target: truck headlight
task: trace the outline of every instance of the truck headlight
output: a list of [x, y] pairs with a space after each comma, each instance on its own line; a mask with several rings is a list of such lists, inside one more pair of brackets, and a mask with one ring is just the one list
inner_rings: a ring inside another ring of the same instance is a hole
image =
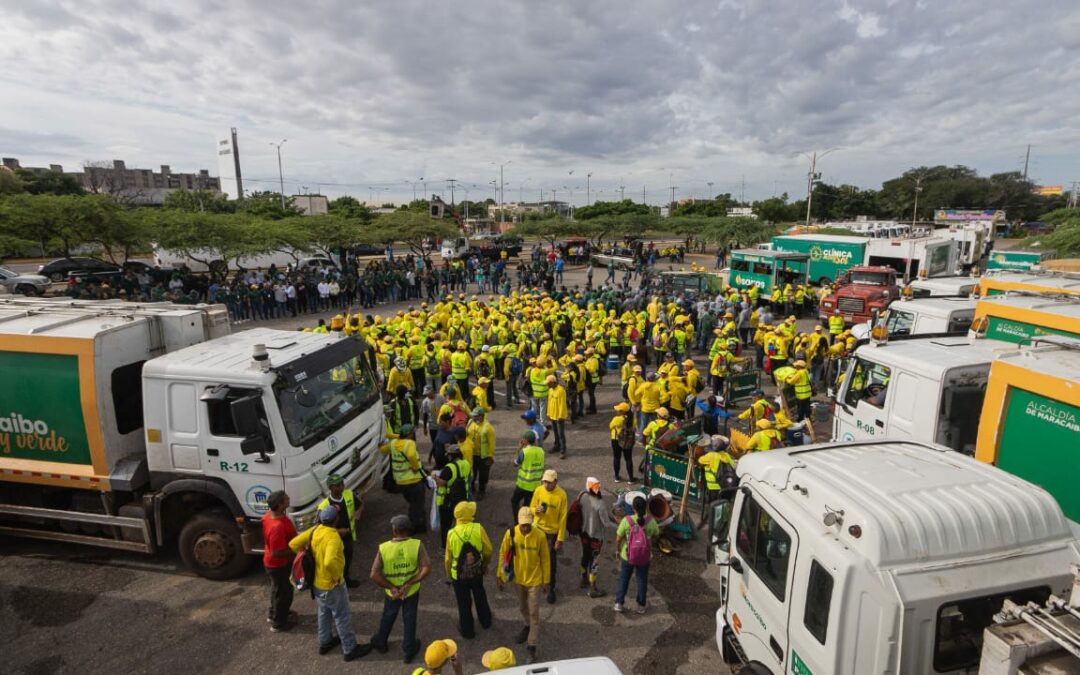
[[312, 527], [316, 524], [317, 515], [317, 511], [311, 511], [294, 515], [293, 518], [294, 523], [298, 532], [302, 532]]
[[833, 307], [833, 303], [827, 301], [822, 303], [824, 307], [829, 308]]

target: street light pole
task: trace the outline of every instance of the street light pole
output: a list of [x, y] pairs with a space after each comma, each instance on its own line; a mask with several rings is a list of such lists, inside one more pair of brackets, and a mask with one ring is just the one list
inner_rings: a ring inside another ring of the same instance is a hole
[[591, 180], [592, 172], [587, 173], [587, 193], [586, 206], [589, 206], [591, 203]]
[[281, 146], [288, 140], [283, 138], [280, 143], [276, 143], [271, 142], [270, 145], [275, 146], [277, 150], [277, 157], [279, 168], [279, 184], [281, 203], [281, 208], [285, 210], [285, 202], [283, 182], [283, 169], [281, 153]]
[[919, 195], [922, 189], [921, 186], [921, 176], [917, 176], [916, 180], [913, 212], [912, 219], [912, 232], [913, 234], [916, 222], [918, 201]]
[[[816, 171], [816, 162], [819, 156], [816, 151], [811, 154], [801, 153], [804, 157], [808, 157], [810, 161], [810, 169], [808, 177], [807, 210], [805, 220], [805, 226], [808, 228], [810, 224], [812, 199], [813, 189], [816, 182], [821, 178], [821, 174]], [[822, 158], [840, 148], [832, 148], [820, 154], [820, 158]]]

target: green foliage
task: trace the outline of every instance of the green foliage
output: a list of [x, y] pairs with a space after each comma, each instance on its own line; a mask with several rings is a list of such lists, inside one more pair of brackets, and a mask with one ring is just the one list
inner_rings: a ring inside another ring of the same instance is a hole
[[1059, 208], [1043, 214], [1037, 219], [1048, 224], [1060, 227], [1063, 226], [1071, 226], [1080, 225], [1080, 208]]
[[742, 205], [729, 193], [724, 193], [709, 201], [696, 201], [677, 205], [672, 212], [672, 217], [687, 216], [712, 217], [726, 217], [729, 208], [737, 207]]
[[581, 221], [604, 217], [614, 217], [626, 215], [640, 215], [649, 216], [653, 212], [648, 205], [637, 203], [629, 199], [607, 202], [599, 201], [587, 206], [576, 208], [574, 214], [576, 219]]
[[284, 209], [282, 205], [281, 194], [277, 192], [264, 191], [252, 193], [243, 200], [237, 202], [238, 210], [254, 217], [269, 220], [277, 220], [294, 216], [299, 216], [303, 213], [295, 204], [295, 199], [287, 196], [284, 201]]
[[224, 194], [207, 190], [199, 190], [189, 191], [185, 189], [180, 189], [167, 194], [163, 201], [163, 208], [191, 212], [230, 213], [236, 212], [240, 201], [230, 201]]
[[1059, 208], [1043, 214], [1040, 219], [1044, 222], [1055, 226], [1055, 230], [1049, 234], [1030, 237], [1023, 242], [1023, 246], [1054, 250], [1060, 258], [1080, 257], [1080, 208]]
[[761, 220], [775, 223], [799, 221], [805, 217], [805, 201], [789, 203], [787, 192], [781, 195], [754, 202], [750, 205]]
[[369, 219], [365, 220], [360, 217], [347, 217], [340, 214], [348, 209], [341, 209], [328, 215], [316, 216], [304, 218], [296, 225], [307, 230], [308, 236], [308, 244], [311, 249], [321, 252], [331, 258], [339, 254], [341, 250], [363, 240], [365, 231], [370, 229], [371, 225], [367, 223], [374, 219], [374, 214], [361, 205], [359, 206], [369, 214]]
[[37, 195], [41, 194], [56, 195], [83, 195], [85, 191], [77, 180], [72, 176], [52, 171], [33, 171], [23, 168], [15, 169], [16, 176], [23, 182], [25, 192]]
[[403, 242], [416, 255], [427, 257], [428, 252], [423, 245], [426, 240], [434, 241], [457, 236], [461, 233], [453, 222], [447, 219], [432, 219], [427, 210], [400, 209], [392, 213], [380, 215], [368, 226], [363, 228], [357, 241], [369, 243], [384, 243]]
[[19, 178], [14, 172], [0, 168], [0, 197], [13, 194], [18, 194], [26, 191], [26, 183]]
[[351, 196], [345, 195], [330, 201], [328, 205], [328, 210], [331, 215], [347, 219], [354, 219], [364, 223], [369, 222], [373, 219], [375, 214], [366, 206]]
[[580, 235], [584, 225], [578, 222], [569, 220], [561, 216], [552, 214], [548, 217], [542, 218], [527, 218], [515, 226], [510, 233], [514, 235], [525, 238], [529, 237], [538, 238], [554, 246], [557, 241], [571, 236]]
[[38, 242], [43, 249], [57, 248], [70, 256], [70, 250], [81, 244], [109, 242], [109, 249], [135, 244], [131, 228], [122, 220], [119, 206], [107, 197], [96, 195], [17, 194], [6, 198], [0, 204], [0, 235], [17, 240]]

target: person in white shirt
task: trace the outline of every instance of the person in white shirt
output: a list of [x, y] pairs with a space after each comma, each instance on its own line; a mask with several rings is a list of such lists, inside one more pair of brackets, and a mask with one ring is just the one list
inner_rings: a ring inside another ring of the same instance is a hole
[[329, 306], [330, 290], [329, 284], [324, 280], [318, 283], [317, 288], [319, 299], [319, 303], [320, 309], [326, 310]]

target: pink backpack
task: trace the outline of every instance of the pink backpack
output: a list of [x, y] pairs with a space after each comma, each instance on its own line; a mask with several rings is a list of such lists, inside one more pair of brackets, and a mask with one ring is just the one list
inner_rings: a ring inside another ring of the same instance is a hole
[[[651, 542], [645, 530], [645, 526], [639, 526], [633, 516], [626, 516], [629, 523], [629, 530], [627, 544], [627, 562], [631, 565], [639, 566], [649, 564], [651, 557]], [[646, 515], [645, 523], [649, 523], [649, 517]]]

